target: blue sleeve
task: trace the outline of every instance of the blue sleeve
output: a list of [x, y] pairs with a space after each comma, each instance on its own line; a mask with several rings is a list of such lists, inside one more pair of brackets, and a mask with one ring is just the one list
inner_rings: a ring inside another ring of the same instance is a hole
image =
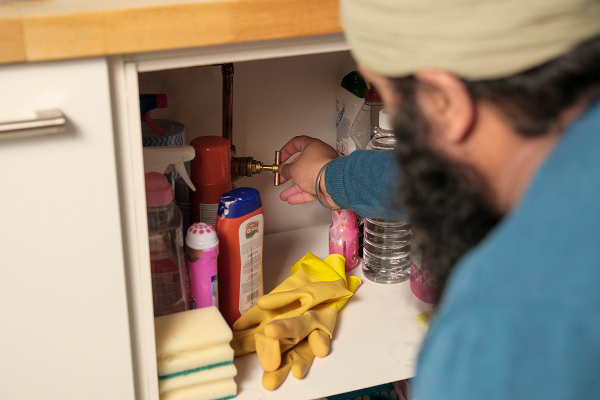
[[560, 310], [563, 306], [549, 302], [536, 307], [499, 304], [494, 306], [476, 305], [466, 308], [453, 310], [452, 315], [442, 316], [434, 324], [420, 354], [413, 394], [417, 400], [513, 400], [517, 399], [540, 400], [587, 399], [600, 398], [600, 380], [597, 375], [600, 370], [600, 320], [596, 318], [597, 314], [583, 310]]
[[356, 211], [360, 216], [368, 218], [383, 218], [401, 221], [408, 221], [407, 216], [398, 209], [397, 200], [398, 186], [400, 178], [395, 159], [395, 152], [389, 151], [356, 150], [348, 156], [335, 159], [328, 164], [325, 173], [325, 183], [328, 193], [339, 207]]

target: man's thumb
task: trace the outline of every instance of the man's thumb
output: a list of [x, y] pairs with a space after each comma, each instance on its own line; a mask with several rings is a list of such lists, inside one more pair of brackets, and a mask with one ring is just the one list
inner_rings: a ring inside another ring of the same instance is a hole
[[285, 163], [287, 164], [281, 164], [279, 167], [279, 172], [281, 176], [287, 179], [292, 179], [293, 181], [293, 175], [292, 177], [293, 169], [292, 171], [293, 164]]

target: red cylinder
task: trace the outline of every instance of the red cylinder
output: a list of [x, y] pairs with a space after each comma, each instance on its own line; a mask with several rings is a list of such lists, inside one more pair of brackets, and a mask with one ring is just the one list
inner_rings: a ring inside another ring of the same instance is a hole
[[195, 157], [191, 162], [191, 179], [197, 190], [192, 193], [192, 214], [193, 222], [204, 222], [215, 226], [220, 196], [232, 189], [231, 188], [230, 144], [228, 140], [219, 136], [201, 136], [192, 140], [190, 144], [195, 150]]

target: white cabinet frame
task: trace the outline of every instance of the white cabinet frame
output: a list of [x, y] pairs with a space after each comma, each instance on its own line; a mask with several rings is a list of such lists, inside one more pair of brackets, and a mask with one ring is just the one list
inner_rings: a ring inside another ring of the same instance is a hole
[[138, 73], [179, 68], [210, 65], [227, 62], [236, 62], [343, 51], [350, 49], [342, 34], [333, 34], [289, 39], [224, 45], [182, 50], [175, 50], [120, 56], [109, 57], [109, 65], [119, 180], [128, 294], [136, 399], [141, 400], [158, 400], [157, 377], [149, 254], [145, 200], [142, 142], [140, 133]]

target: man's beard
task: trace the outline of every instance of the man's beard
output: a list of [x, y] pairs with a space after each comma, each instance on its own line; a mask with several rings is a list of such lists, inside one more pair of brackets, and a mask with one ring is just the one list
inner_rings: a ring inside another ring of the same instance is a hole
[[401, 208], [410, 216], [414, 231], [421, 239], [423, 262], [428, 270], [436, 277], [439, 283], [439, 296], [443, 292], [449, 275], [460, 257], [477, 245], [498, 222], [500, 217], [484, 199], [482, 195], [484, 188], [483, 179], [472, 169], [452, 163], [436, 153], [429, 142], [431, 137], [430, 126], [415, 100], [413, 85], [407, 90], [402, 90], [402, 104], [395, 117], [394, 129], [397, 139], [396, 154], [401, 176], [400, 193], [399, 200]]

